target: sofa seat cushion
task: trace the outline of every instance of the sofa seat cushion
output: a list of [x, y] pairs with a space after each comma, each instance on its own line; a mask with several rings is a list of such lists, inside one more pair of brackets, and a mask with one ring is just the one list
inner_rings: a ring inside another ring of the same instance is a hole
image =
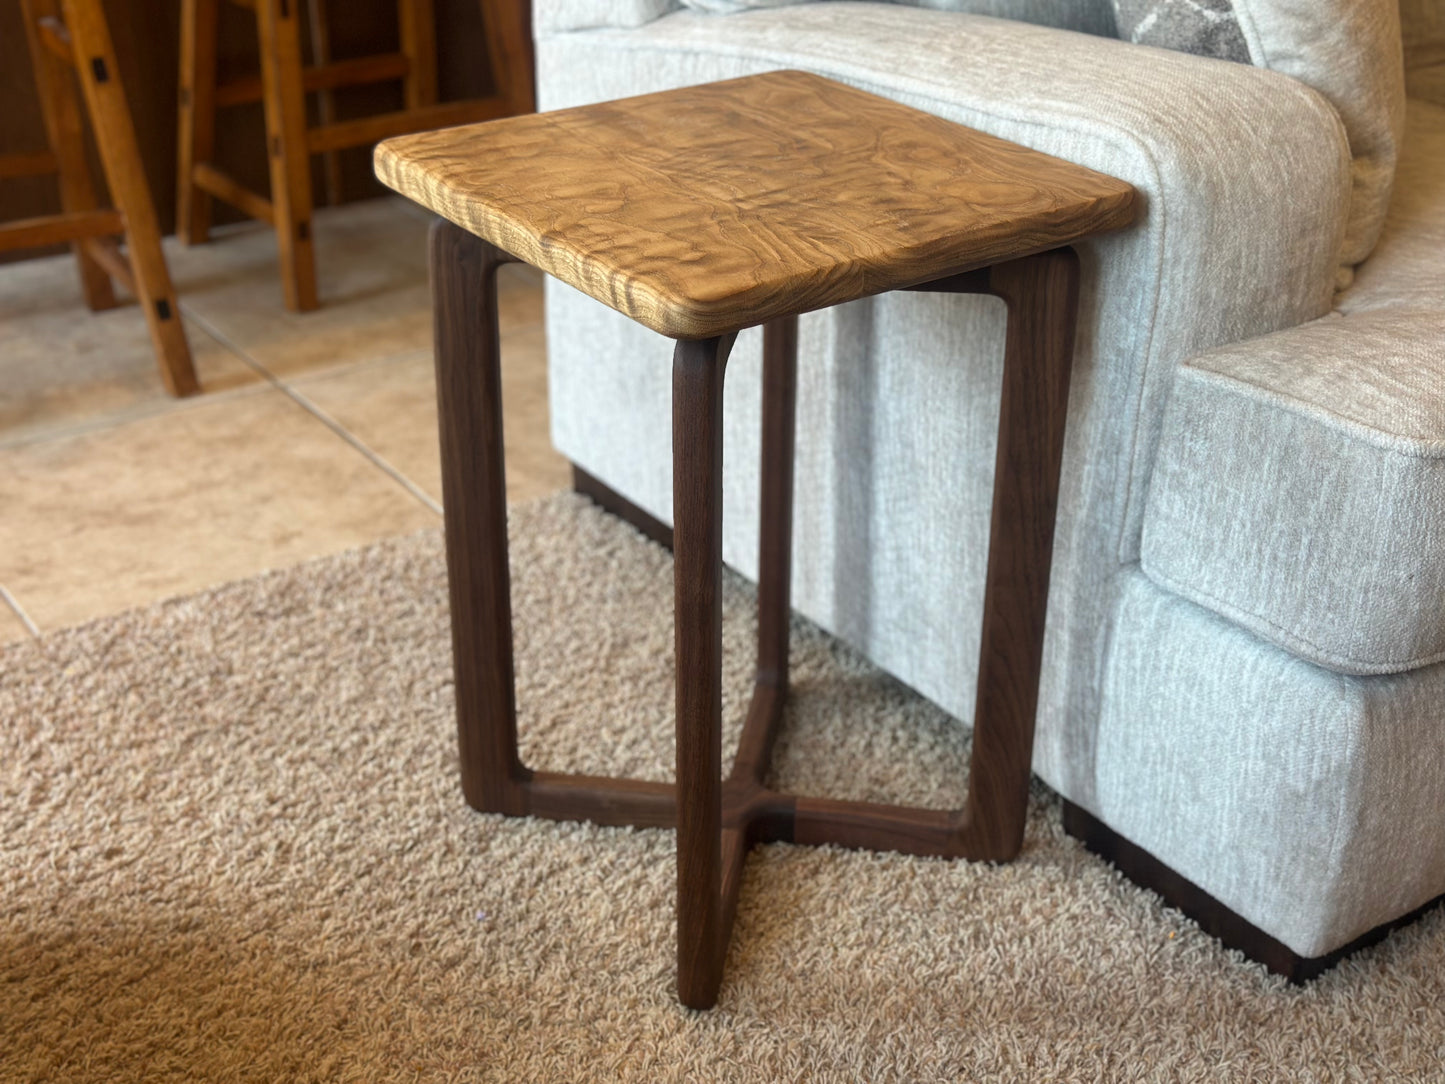
[[1149, 578], [1310, 661], [1346, 674], [1404, 672], [1445, 658], [1445, 312], [1391, 307], [1349, 316], [1333, 315], [1300, 327], [1203, 354], [1182, 367], [1169, 405], [1145, 515], [1141, 562]]

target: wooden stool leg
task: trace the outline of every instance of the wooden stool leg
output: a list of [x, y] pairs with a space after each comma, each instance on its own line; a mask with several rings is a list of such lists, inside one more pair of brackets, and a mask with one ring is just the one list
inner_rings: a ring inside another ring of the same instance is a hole
[[176, 234], [184, 244], [200, 244], [208, 239], [211, 216], [211, 195], [195, 184], [195, 165], [210, 162], [214, 153], [216, 68], [219, 0], [182, 0], [178, 102], [178, 164]]
[[[329, 39], [329, 22], [325, 0], [309, 0], [307, 7], [313, 67], [321, 67], [331, 64], [331, 53]], [[341, 177], [338, 153], [334, 150], [328, 150], [321, 155], [325, 201], [328, 206], [338, 206], [341, 201]], [[335, 122], [334, 93], [330, 88], [321, 88], [316, 92], [317, 120], [320, 125], [325, 126]]]
[[435, 104], [438, 94], [433, 0], [397, 0], [401, 51], [406, 57], [410, 68], [402, 84], [406, 109], [416, 109]]
[[714, 1005], [721, 979], [724, 949], [722, 925], [721, 642], [722, 408], [725, 364], [734, 336], [677, 343], [674, 356], [673, 411], [677, 789], [677, 917], [679, 998], [688, 1007], [703, 1009]]
[[314, 253], [311, 228], [313, 206], [298, 10], [295, 0], [256, 0], [273, 211], [286, 307], [293, 311], [311, 311], [318, 306]]
[[965, 818], [968, 856], [1000, 861], [1014, 858], [1022, 847], [1043, 647], [1055, 518], [1072, 361], [1078, 294], [1078, 258], [1071, 249], [1062, 249], [996, 266], [989, 271], [989, 290], [1004, 299], [1009, 307], [973, 744]]
[[[22, 0], [21, 5], [34, 77], [50, 148], [55, 156], [58, 169], [61, 205], [64, 212], [93, 211], [99, 206], [94, 185], [86, 159], [81, 124], [80, 106], [71, 68], [41, 44], [36, 24], [44, 16], [60, 16], [58, 0]], [[112, 308], [118, 303], [110, 277], [80, 241], [71, 243], [87, 307], [97, 311]]]
[[536, 107], [532, 48], [526, 18], [526, 7], [512, 0], [481, 0], [489, 64], [496, 92], [506, 101], [508, 114], [534, 113]]
[[159, 231], [107, 25], [98, 0], [63, 0], [64, 19], [71, 35], [76, 65], [112, 196], [125, 221], [127, 253], [137, 296], [147, 321], [165, 385], [173, 395], [184, 396], [200, 391], [162, 248]]
[[456, 700], [463, 790], [468, 803], [481, 811], [524, 814], [522, 786], [530, 776], [518, 758], [501, 403], [500, 349], [496, 297], [496, 269], [512, 257], [443, 219], [431, 227], [429, 246], [434, 308], [435, 356]]

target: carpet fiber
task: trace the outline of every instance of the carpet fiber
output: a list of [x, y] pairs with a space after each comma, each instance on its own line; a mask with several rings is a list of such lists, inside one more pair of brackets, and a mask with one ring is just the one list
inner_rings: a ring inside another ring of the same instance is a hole
[[[50, 635], [0, 653], [0, 1081], [793, 1081], [1438, 1079], [1445, 1050], [1445, 911], [1439, 911], [1300, 990], [1222, 948], [1061, 834], [1058, 800], [1036, 786], [1024, 855], [1006, 868], [772, 844], [751, 857], [719, 1007], [706, 1015], [680, 1009], [673, 998], [672, 834], [488, 817], [466, 809], [457, 786], [443, 557], [433, 531]], [[669, 776], [671, 751], [671, 557], [573, 495], [562, 495], [512, 512], [523, 756], [535, 767]], [[959, 725], [813, 628], [795, 623], [796, 699], [778, 754], [777, 782], [795, 789], [940, 805], [958, 803], [967, 748]], [[751, 666], [751, 589], [730, 578], [726, 630], [729, 734], [739, 726]]]

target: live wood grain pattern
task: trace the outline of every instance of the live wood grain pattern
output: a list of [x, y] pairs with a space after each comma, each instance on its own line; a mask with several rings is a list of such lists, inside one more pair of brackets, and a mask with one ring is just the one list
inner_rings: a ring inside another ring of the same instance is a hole
[[376, 173], [388, 186], [664, 335], [698, 339], [1052, 248], [1132, 221], [1135, 191], [1123, 182], [811, 74], [784, 71], [460, 129], [399, 137], [376, 148]]

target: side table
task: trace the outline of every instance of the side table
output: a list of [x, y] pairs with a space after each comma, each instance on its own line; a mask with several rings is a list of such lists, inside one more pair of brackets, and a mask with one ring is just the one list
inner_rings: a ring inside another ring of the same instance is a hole
[[[688, 1007], [710, 1008], [717, 999], [746, 853], [752, 843], [783, 840], [995, 861], [1014, 858], [1022, 844], [1078, 292], [1077, 240], [1129, 224], [1135, 191], [1126, 183], [814, 75], [783, 71], [612, 102], [388, 140], [376, 152], [376, 173], [386, 184], [441, 215], [431, 239], [444, 504], [463, 790], [475, 809], [509, 814], [677, 829], [678, 995]], [[894, 289], [995, 294], [1009, 306], [972, 759], [965, 807], [948, 811], [790, 795], [769, 789], [764, 779], [787, 697], [797, 315]], [[495, 277], [501, 263], [529, 262], [673, 340], [673, 409], [677, 784], [532, 771], [517, 756]], [[759, 643], [755, 688], [738, 751], [725, 779], [721, 759], [721, 533], [724, 371], [736, 333], [764, 325]]]

